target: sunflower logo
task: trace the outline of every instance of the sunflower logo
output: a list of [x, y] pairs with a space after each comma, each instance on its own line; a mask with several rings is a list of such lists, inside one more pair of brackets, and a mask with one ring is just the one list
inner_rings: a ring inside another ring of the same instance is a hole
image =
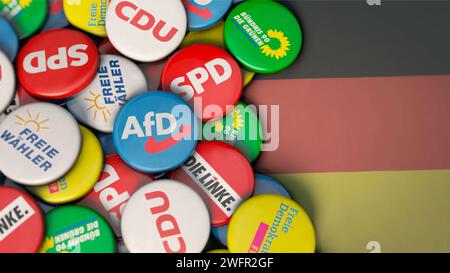
[[234, 129], [239, 130], [243, 127], [244, 120], [241, 114], [241, 110], [240, 109], [236, 109], [233, 113], [234, 120], [233, 125]]
[[111, 114], [110, 110], [108, 110], [106, 106], [102, 106], [100, 102], [102, 97], [102, 95], [97, 93], [92, 92], [94, 91], [89, 91], [87, 97], [83, 99], [90, 105], [85, 109], [88, 111], [93, 110], [93, 116], [94, 120], [96, 120], [98, 112], [101, 112], [101, 114], [105, 123], [107, 123], [109, 118], [110, 116], [111, 118]]
[[46, 237], [41, 247], [38, 252], [41, 253], [45, 253], [49, 250], [53, 248], [54, 248], [54, 241], [53, 237], [47, 238], [49, 237]]
[[40, 119], [40, 115], [39, 111], [34, 117], [33, 115], [28, 109], [27, 111], [27, 116], [23, 117], [19, 115], [15, 115], [16, 121], [17, 119], [16, 124], [27, 127], [31, 125], [35, 127], [35, 131], [38, 132], [42, 130], [46, 130], [50, 128], [45, 125], [49, 120], [50, 119], [46, 118]]
[[18, 5], [22, 7], [22, 8], [26, 8], [31, 4], [32, 0], [17, 0], [19, 1], [15, 0], [1, 0], [2, 3], [6, 5], [10, 4], [13, 1], [17, 6], [17, 1], [18, 3]]
[[272, 58], [276, 58], [277, 60], [286, 56], [287, 56], [287, 53], [290, 49], [290, 42], [288, 38], [283, 35], [285, 34], [281, 31], [275, 30], [270, 29], [272, 30], [268, 30], [267, 34], [270, 38], [278, 41], [280, 46], [276, 49], [273, 48], [269, 45], [265, 45], [261, 46], [262, 53]]

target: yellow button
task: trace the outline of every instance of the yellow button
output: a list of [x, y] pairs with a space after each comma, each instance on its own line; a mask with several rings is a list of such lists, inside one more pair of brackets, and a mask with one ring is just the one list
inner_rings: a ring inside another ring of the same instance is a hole
[[[225, 46], [223, 33], [224, 31], [224, 22], [219, 23], [219, 24], [212, 28], [200, 31], [193, 31], [188, 33], [182, 43], [181, 48], [191, 45], [196, 44], [209, 44], [217, 46], [226, 49]], [[255, 73], [242, 68], [241, 69], [243, 80], [243, 86], [245, 87], [254, 79]]]
[[218, 254], [231, 253], [226, 249], [214, 249], [216, 250], [211, 250], [206, 253], [214, 253]]
[[106, 37], [105, 20], [106, 13], [109, 2], [109, 0], [64, 0], [63, 5], [64, 11], [67, 18], [70, 23], [74, 26], [89, 33], [102, 37]]
[[[80, 126], [82, 135], [82, 145], [80, 154], [75, 164], [69, 172], [62, 178], [55, 182], [45, 185], [33, 187], [26, 187], [29, 191], [44, 201], [51, 204], [62, 204], [74, 201], [86, 195], [92, 188], [98, 180], [102, 171], [103, 165], [103, 153], [101, 145], [96, 136], [90, 131], [82, 126]], [[69, 139], [67, 145], [71, 144]]]
[[266, 194], [253, 197], [244, 202], [236, 211], [229, 224], [228, 237], [228, 248], [231, 253], [311, 253], [315, 251], [315, 233], [314, 228], [310, 219], [303, 209], [295, 202], [283, 196], [279, 195]]

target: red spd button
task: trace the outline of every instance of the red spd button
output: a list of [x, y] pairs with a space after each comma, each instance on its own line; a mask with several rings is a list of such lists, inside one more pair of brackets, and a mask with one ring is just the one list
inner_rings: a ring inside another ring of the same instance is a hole
[[183, 166], [171, 174], [170, 178], [184, 183], [190, 186], [200, 194], [207, 205], [211, 216], [211, 221], [213, 226], [220, 226], [228, 223], [232, 215], [239, 205], [253, 194], [254, 186], [254, 176], [252, 168], [249, 162], [243, 154], [230, 145], [220, 142], [201, 142], [197, 147], [193, 155], [185, 162]]
[[41, 245], [43, 239], [44, 227], [44, 221], [42, 213], [37, 203], [27, 194], [18, 189], [0, 185], [0, 253], [20, 253], [37, 252]]
[[98, 66], [98, 54], [96, 46], [90, 38], [81, 32], [67, 29], [60, 29], [42, 33], [35, 36], [27, 42], [19, 54], [17, 62], [18, 77], [20, 82], [27, 91], [33, 96], [46, 99], [62, 99], [70, 97], [83, 90], [92, 80], [96, 74]]
[[203, 44], [198, 44], [184, 48], [170, 58], [165, 67], [162, 74], [161, 81], [163, 90], [170, 91], [180, 96], [194, 107], [196, 114], [204, 121], [220, 117], [231, 111], [240, 98], [242, 91], [242, 77], [240, 68], [232, 56], [224, 50], [215, 46]]
[[151, 175], [141, 173], [131, 168], [117, 155], [111, 155], [106, 157], [103, 172], [99, 180], [94, 187], [79, 203], [93, 209], [104, 216], [112, 226], [117, 236], [121, 236], [120, 227], [121, 211], [122, 211], [131, 195], [142, 186], [154, 181], [154, 177]]

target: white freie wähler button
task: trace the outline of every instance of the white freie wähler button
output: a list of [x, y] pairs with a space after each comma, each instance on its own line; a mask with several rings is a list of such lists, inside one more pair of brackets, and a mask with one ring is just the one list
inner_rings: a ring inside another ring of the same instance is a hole
[[14, 69], [11, 63], [8, 58], [4, 53], [0, 51], [0, 112], [3, 112], [8, 106], [13, 98], [15, 91], [15, 74]]
[[96, 76], [87, 88], [67, 102], [67, 106], [70, 112], [81, 122], [99, 131], [110, 134], [113, 130], [115, 118], [120, 109], [128, 100], [141, 93], [147, 90], [147, 82], [145, 76], [140, 68], [131, 61], [123, 57], [114, 55], [100, 55], [100, 65]]
[[124, 55], [132, 59], [143, 62], [151, 62], [160, 60], [172, 53], [181, 43], [184, 38], [187, 27], [187, 19], [186, 12], [181, 0], [112, 0], [109, 5], [106, 16], [106, 30], [110, 41], [116, 49]]
[[79, 127], [75, 119], [63, 108], [53, 104], [40, 102], [25, 105], [17, 109], [9, 115], [6, 118], [0, 125], [0, 170], [10, 179], [20, 184], [34, 186], [46, 184], [58, 179], [68, 172], [75, 162], [79, 154], [81, 145], [81, 135]]
[[142, 187], [131, 196], [122, 214], [121, 228], [123, 239], [128, 249], [132, 253], [200, 253], [203, 249], [208, 241], [210, 230], [210, 219], [206, 205], [198, 194], [190, 187], [174, 180], [160, 180], [150, 183]]

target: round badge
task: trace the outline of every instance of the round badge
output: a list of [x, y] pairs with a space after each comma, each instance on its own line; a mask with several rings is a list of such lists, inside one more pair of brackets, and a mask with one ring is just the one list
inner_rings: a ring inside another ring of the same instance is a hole
[[3, 51], [8, 57], [11, 62], [15, 59], [18, 50], [19, 44], [18, 37], [10, 23], [4, 18], [0, 16], [0, 34], [1, 32], [0, 41], [0, 51]]
[[179, 51], [170, 58], [165, 67], [161, 76], [162, 88], [178, 95], [193, 106], [197, 114], [205, 121], [222, 116], [231, 110], [238, 101], [242, 92], [242, 78], [239, 66], [231, 55], [224, 50], [215, 46], [204, 44], [197, 44], [185, 48]]
[[0, 112], [3, 112], [8, 107], [14, 96], [15, 92], [15, 74], [14, 69], [9, 59], [4, 53], [0, 51]]
[[206, 253], [215, 254], [226, 254], [231, 253], [226, 249], [214, 249], [216, 250], [211, 250]]
[[19, 81], [30, 94], [37, 97], [47, 99], [63, 99], [73, 96], [88, 86], [96, 74], [98, 66], [98, 53], [95, 45], [89, 37], [78, 31], [66, 29], [58, 29], [49, 31], [36, 35], [27, 42], [18, 55], [17, 68]]
[[281, 4], [275, 1], [247, 1], [240, 4], [233, 9], [228, 16], [225, 26], [224, 35], [226, 45], [234, 57], [249, 70], [259, 73], [274, 73], [284, 69], [294, 62], [300, 52], [302, 45], [302, 31], [296, 17], [285, 7]]
[[[224, 21], [211, 28], [200, 31], [193, 31], [188, 33], [182, 43], [181, 48], [191, 45], [196, 44], [209, 44], [217, 46], [225, 49], [225, 47], [223, 35], [224, 31]], [[255, 75], [255, 73], [247, 70], [241, 67], [241, 72], [243, 80], [243, 85], [244, 87], [248, 86], [253, 79]]]
[[37, 0], [2, 0], [0, 3], [0, 15], [8, 19], [12, 24], [15, 28], [16, 32], [20, 39], [26, 38], [30, 36], [38, 30], [42, 26], [45, 21], [47, 14], [47, 1]]
[[44, 222], [42, 213], [37, 203], [26, 193], [18, 189], [0, 185], [0, 253], [22, 253], [37, 252], [42, 242], [44, 230]]
[[[268, 194], [276, 194], [284, 196], [291, 199], [290, 195], [284, 187], [279, 182], [272, 178], [265, 175], [259, 174], [255, 174], [255, 186], [253, 194], [255, 195]], [[212, 227], [212, 234], [223, 246], [227, 246], [227, 242], [228, 226], [230, 225], [223, 225], [225, 226]]]
[[123, 239], [128, 249], [132, 253], [200, 253], [203, 249], [208, 241], [210, 230], [210, 221], [208, 211], [206, 206], [198, 194], [191, 188], [181, 183], [171, 180], [159, 180], [140, 188], [130, 199], [123, 212], [121, 226]]
[[116, 247], [116, 241], [112, 230], [104, 218], [94, 211], [88, 208], [81, 206], [74, 206], [65, 206], [54, 209], [45, 215], [46, 232], [44, 241], [39, 252], [44, 253], [115, 253]]
[[102, 37], [106, 37], [105, 23], [106, 21], [106, 14], [109, 2], [109, 0], [63, 0], [64, 13], [71, 24], [76, 27], [91, 34]]
[[98, 212], [106, 218], [115, 232], [117, 236], [121, 236], [120, 227], [121, 214], [129, 199], [134, 193], [138, 189], [154, 180], [153, 176], [141, 173], [131, 168], [117, 155], [106, 156], [103, 172], [100, 178], [93, 188], [79, 203], [80, 204], [91, 208]]
[[32, 187], [28, 187], [29, 191], [44, 201], [51, 204], [62, 204], [74, 201], [83, 197], [90, 191], [100, 176], [103, 165], [103, 155], [102, 148], [99, 141], [94, 134], [84, 127], [81, 127], [82, 141], [81, 151], [76, 162], [70, 171], [58, 180], [47, 185]]
[[82, 92], [70, 99], [67, 103], [68, 110], [81, 122], [99, 131], [107, 133], [112, 133], [115, 119], [121, 107], [130, 99], [138, 94], [147, 90], [147, 83], [144, 75], [138, 66], [126, 58], [114, 55], [100, 55], [100, 65], [96, 76], [92, 82]]
[[145, 62], [151, 62], [160, 60], [172, 53], [181, 43], [185, 35], [187, 27], [187, 22], [186, 13], [183, 5], [180, 0], [135, 0], [131, 1], [123, 0], [111, 0], [106, 16], [106, 29], [109, 39], [116, 49], [124, 55], [135, 60]]
[[47, 19], [41, 31], [42, 32], [47, 31], [53, 29], [58, 29], [66, 27], [69, 23], [64, 13], [63, 6], [63, 0], [48, 0], [48, 14]]
[[211, 222], [213, 226], [218, 226], [227, 224], [230, 218], [238, 206], [245, 200], [251, 196], [254, 188], [254, 177], [252, 168], [248, 161], [241, 153], [231, 146], [227, 144], [219, 142], [203, 142], [198, 145], [194, 154], [184, 163], [182, 167], [171, 174], [170, 178], [180, 181], [194, 188], [202, 197], [209, 209], [211, 217]]
[[242, 152], [250, 162], [256, 160], [261, 152], [262, 142], [262, 127], [254, 109], [242, 102], [239, 102], [233, 110], [221, 119], [208, 122], [203, 125], [203, 138], [206, 140], [214, 140], [223, 141], [233, 146]]
[[229, 225], [228, 236], [228, 247], [231, 253], [313, 253], [315, 250], [315, 232], [311, 220], [304, 210], [294, 201], [280, 195], [265, 194], [253, 197], [244, 202], [236, 211], [231, 220]]
[[118, 115], [114, 127], [113, 136], [115, 145], [119, 154], [126, 163], [132, 167], [138, 170], [149, 173], [156, 173], [171, 170], [176, 168], [189, 158], [196, 146], [199, 132], [199, 124], [191, 108], [181, 99], [175, 95], [166, 92], [156, 91], [141, 94], [129, 101], [121, 110]]
[[75, 120], [66, 110], [59, 106], [47, 103], [33, 103], [20, 107], [9, 115], [6, 118], [0, 125], [0, 169], [6, 176], [15, 181], [24, 185], [35, 186], [49, 183], [58, 179], [68, 172], [75, 162], [79, 155], [81, 144], [81, 135], [79, 127]]
[[188, 26], [189, 30], [201, 30], [209, 28], [218, 23], [225, 15], [228, 10], [231, 6], [233, 0], [184, 0], [184, 4], [187, 12], [188, 22]]

